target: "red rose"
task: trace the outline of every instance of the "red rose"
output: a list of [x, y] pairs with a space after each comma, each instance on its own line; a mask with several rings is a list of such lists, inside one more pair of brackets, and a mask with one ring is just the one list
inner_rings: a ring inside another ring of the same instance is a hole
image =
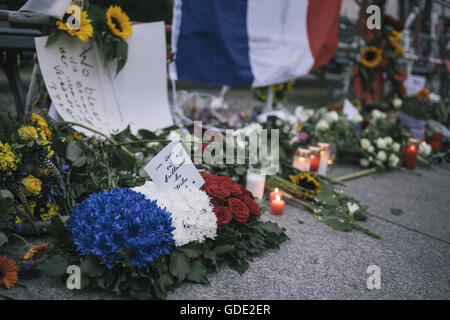
[[208, 195], [213, 198], [225, 199], [230, 196], [230, 191], [225, 188], [220, 186], [221, 185], [208, 185], [205, 190], [207, 194]]
[[251, 197], [249, 198], [254, 199], [254, 197], [252, 193], [248, 190], [245, 188], [241, 186], [241, 190], [244, 197]]
[[210, 199], [212, 200], [210, 201], [214, 208], [224, 206], [226, 206], [227, 201], [223, 199], [216, 198], [212, 198], [214, 199]]
[[231, 195], [232, 196], [240, 197], [243, 193], [241, 190], [241, 186], [235, 182], [234, 181], [232, 182], [224, 182], [223, 184], [224, 188], [228, 189], [230, 191]]
[[244, 223], [248, 220], [249, 216], [249, 209], [246, 204], [242, 201], [238, 199], [234, 198], [230, 198], [229, 200], [228, 198], [228, 204], [231, 211], [234, 219], [238, 222], [240, 223]]
[[215, 213], [217, 218], [217, 225], [219, 229], [225, 226], [231, 222], [233, 216], [229, 208], [228, 208], [224, 206], [219, 206], [221, 207], [216, 207], [214, 210]]
[[253, 198], [248, 197], [244, 197], [244, 202], [247, 206], [248, 207], [250, 212], [249, 217], [252, 218], [257, 218], [261, 216], [260, 208], [258, 204], [253, 200]]

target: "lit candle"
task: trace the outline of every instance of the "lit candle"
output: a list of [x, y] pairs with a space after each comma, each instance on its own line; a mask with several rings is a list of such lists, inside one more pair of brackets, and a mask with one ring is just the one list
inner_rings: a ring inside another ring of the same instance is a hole
[[436, 152], [440, 152], [442, 145], [443, 138], [443, 134], [439, 132], [434, 132], [432, 135], [432, 139], [431, 144], [432, 150]]
[[246, 189], [250, 191], [256, 198], [261, 199], [262, 199], [264, 195], [265, 179], [265, 175], [260, 171], [262, 170], [254, 169], [249, 169], [247, 172], [247, 176]]
[[406, 168], [410, 169], [414, 169], [416, 164], [416, 161], [419, 150], [419, 140], [411, 138], [410, 138], [407, 143], [405, 147], [403, 158], [403, 166]]
[[330, 144], [326, 143], [318, 143], [319, 148], [320, 146], [321, 152], [320, 150], [320, 155], [319, 174], [324, 175], [326, 175], [330, 156]]
[[270, 203], [275, 199], [277, 195], [279, 195], [281, 200], [282, 198], [282, 191], [277, 188], [275, 188], [275, 190], [270, 193]]
[[276, 194], [276, 198], [271, 202], [271, 213], [275, 215], [282, 215], [283, 213], [284, 207], [285, 205], [285, 201], [281, 200], [280, 196]]
[[300, 171], [309, 172], [310, 168], [310, 157], [311, 153], [308, 149], [302, 148], [298, 148], [296, 153], [294, 156], [292, 166]]
[[310, 172], [318, 172], [320, 163], [320, 151], [321, 151], [320, 147], [316, 147], [310, 146], [309, 149], [311, 153], [310, 168]]

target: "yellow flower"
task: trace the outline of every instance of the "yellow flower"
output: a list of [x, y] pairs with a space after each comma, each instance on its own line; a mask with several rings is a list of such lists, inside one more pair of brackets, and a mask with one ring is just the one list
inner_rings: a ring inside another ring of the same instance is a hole
[[38, 136], [37, 129], [31, 126], [25, 126], [18, 129], [18, 133], [21, 139], [26, 140], [24, 141], [35, 140], [39, 137]]
[[[31, 121], [38, 126], [38, 128], [42, 130], [43, 132], [44, 133], [39, 132], [39, 133], [41, 140], [51, 140], [52, 138], [52, 133], [49, 127], [47, 121], [46, 123], [45, 119], [38, 115], [34, 113], [32, 113], [31, 116]], [[42, 135], [45, 134], [45, 136]]]
[[24, 219], [18, 216], [16, 216], [16, 219], [14, 223], [17, 225], [22, 225], [24, 221]]
[[48, 215], [51, 217], [57, 216], [58, 215], [59, 207], [57, 204], [52, 203], [48, 202], [47, 204], [48, 210]]
[[78, 132], [74, 132], [74, 134], [72, 135], [70, 135], [67, 137], [68, 143], [71, 143], [74, 139], [79, 140], [83, 139], [82, 138], [82, 135]]
[[396, 58], [402, 56], [404, 56], [405, 52], [404, 48], [400, 45], [398, 45], [394, 46], [394, 48], [393, 57]]
[[27, 196], [38, 196], [42, 189], [42, 183], [39, 179], [34, 177], [31, 175], [28, 176], [22, 179], [21, 183], [23, 184], [24, 188], [23, 193]]
[[[80, 22], [80, 27], [79, 29], [71, 27], [67, 22], [60, 21], [56, 22], [56, 25], [59, 30], [62, 30], [68, 32], [71, 36], [75, 36], [80, 40], [83, 42], [87, 42], [88, 41], [90, 37], [92, 37], [94, 30], [90, 19], [88, 19], [88, 15], [86, 11], [81, 11]], [[71, 5], [75, 5], [74, 1]]]
[[380, 49], [374, 46], [367, 46], [362, 50], [361, 54], [360, 63], [369, 68], [376, 68], [382, 62], [383, 58], [383, 51]]
[[293, 176], [295, 175], [290, 175], [289, 177], [292, 183], [301, 187], [306, 195], [305, 198], [311, 197], [315, 197], [322, 189], [323, 187], [320, 183], [319, 181], [314, 178], [308, 173], [300, 173], [300, 174]]
[[417, 98], [423, 101], [430, 101], [430, 93], [429, 89], [425, 88], [422, 89], [414, 94]]
[[11, 174], [12, 172], [17, 170], [17, 165], [20, 161], [20, 157], [16, 156], [12, 149], [10, 145], [6, 143], [4, 145], [0, 140], [0, 171], [6, 172], [6, 174]]
[[128, 38], [132, 35], [132, 25], [129, 18], [127, 14], [123, 12], [119, 6], [110, 6], [106, 14], [107, 24], [113, 34], [123, 39], [124, 40]]
[[393, 46], [397, 46], [402, 38], [402, 33], [395, 30], [392, 30], [390, 33], [389, 37], [388, 37], [390, 42]]

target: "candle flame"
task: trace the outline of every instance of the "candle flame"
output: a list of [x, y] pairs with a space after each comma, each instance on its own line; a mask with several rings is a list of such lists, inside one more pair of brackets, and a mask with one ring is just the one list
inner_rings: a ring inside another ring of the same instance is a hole
[[330, 165], [334, 164], [333, 160], [331, 159], [329, 159], [328, 162], [329, 166]]
[[279, 202], [280, 200], [280, 195], [277, 194], [276, 197], [276, 201]]

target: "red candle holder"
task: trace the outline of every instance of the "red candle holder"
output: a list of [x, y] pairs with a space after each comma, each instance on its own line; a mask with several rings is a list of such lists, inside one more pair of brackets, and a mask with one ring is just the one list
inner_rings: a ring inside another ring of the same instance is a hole
[[310, 172], [318, 172], [320, 164], [320, 156], [321, 148], [319, 147], [310, 146], [309, 149], [311, 151], [310, 162]]
[[420, 141], [416, 139], [410, 138], [407, 143], [405, 147], [403, 158], [403, 166], [406, 168], [410, 169], [414, 169], [416, 164], [416, 161], [419, 150], [419, 145]]
[[431, 144], [432, 150], [436, 152], [440, 152], [442, 145], [443, 138], [443, 134], [439, 132], [434, 132], [432, 135], [432, 139]]

